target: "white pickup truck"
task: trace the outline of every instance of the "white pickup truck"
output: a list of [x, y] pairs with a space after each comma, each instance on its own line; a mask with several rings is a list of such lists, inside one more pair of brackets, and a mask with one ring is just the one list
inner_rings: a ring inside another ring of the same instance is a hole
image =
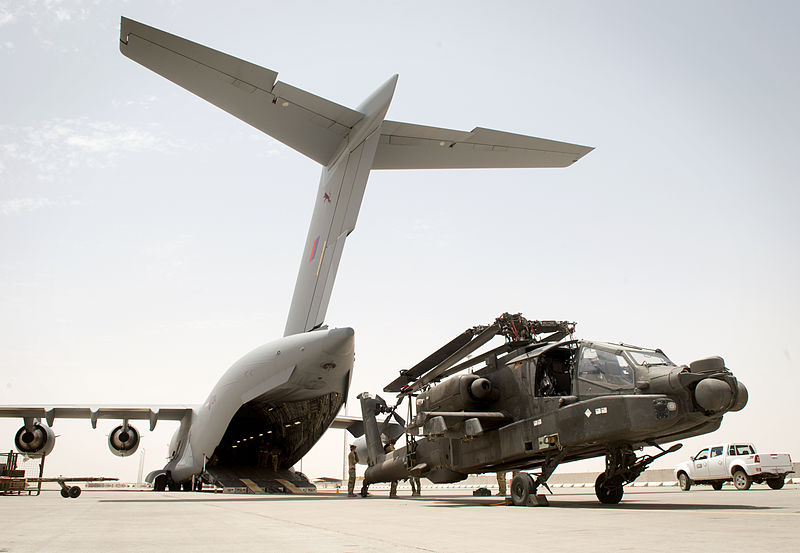
[[789, 454], [758, 454], [752, 444], [742, 443], [726, 443], [704, 448], [688, 461], [680, 464], [675, 469], [675, 474], [682, 491], [688, 491], [693, 484], [710, 484], [714, 490], [720, 490], [726, 481], [733, 481], [734, 486], [740, 490], [748, 490], [753, 482], [761, 483], [765, 482], [773, 489], [781, 489], [784, 485], [786, 475], [792, 472], [792, 462]]

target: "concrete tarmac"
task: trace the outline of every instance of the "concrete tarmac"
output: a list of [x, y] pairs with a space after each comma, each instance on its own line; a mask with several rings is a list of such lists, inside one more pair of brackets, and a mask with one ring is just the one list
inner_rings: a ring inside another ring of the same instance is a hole
[[703, 485], [684, 493], [676, 489], [627, 488], [622, 503], [615, 506], [600, 505], [591, 489], [559, 489], [550, 499], [550, 507], [510, 507], [497, 497], [473, 497], [469, 490], [423, 492], [423, 497], [388, 499], [386, 491], [377, 491], [367, 498], [347, 498], [344, 494], [324, 493], [303, 496], [237, 495], [190, 492], [97, 491], [85, 490], [79, 499], [64, 499], [54, 490], [38, 496], [0, 496], [0, 552], [187, 552], [210, 551], [215, 553], [257, 551], [345, 553], [429, 552], [458, 553], [497, 551], [683, 551], [798, 551], [800, 540], [800, 486], [791, 484], [778, 491], [756, 485], [746, 493], [728, 487], [716, 492]]

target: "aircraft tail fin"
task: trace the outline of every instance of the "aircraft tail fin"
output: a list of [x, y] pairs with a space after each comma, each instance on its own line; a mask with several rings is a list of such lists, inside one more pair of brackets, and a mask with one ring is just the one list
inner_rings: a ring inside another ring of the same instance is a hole
[[360, 113], [277, 80], [278, 73], [124, 17], [121, 21], [120, 50], [124, 55], [193, 93], [323, 165], [327, 164], [351, 129], [364, 116]]
[[395, 74], [356, 109], [345, 107], [277, 80], [276, 72], [123, 17], [121, 21], [120, 49], [123, 54], [323, 165], [317, 196], [284, 335], [310, 331], [323, 323], [346, 238], [354, 230], [370, 169], [482, 168], [517, 167], [565, 167], [592, 150], [587, 147], [481, 128], [466, 132], [384, 120], [397, 83]]

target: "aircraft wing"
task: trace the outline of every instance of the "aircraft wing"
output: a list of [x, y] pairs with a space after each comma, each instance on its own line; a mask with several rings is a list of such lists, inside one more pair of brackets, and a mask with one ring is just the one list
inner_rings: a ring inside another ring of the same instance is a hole
[[[345, 429], [353, 436], [357, 438], [364, 434], [364, 427], [363, 418], [359, 416], [340, 415], [335, 418], [333, 422], [329, 427], [335, 429]], [[405, 426], [392, 422], [388, 424], [379, 424], [382, 433], [392, 438], [397, 438], [405, 432]]]
[[333, 429], [344, 429], [351, 433], [355, 437], [360, 437], [363, 433], [363, 418], [360, 416], [339, 415], [334, 420], [329, 427]]
[[323, 165], [327, 164], [339, 146], [342, 139], [363, 116], [361, 113], [276, 80], [277, 72], [256, 65], [140, 23], [123, 17], [121, 21], [120, 50], [126, 56]]
[[372, 169], [509, 168], [526, 168], [567, 167], [594, 149], [590, 147], [477, 127], [469, 132], [391, 121], [386, 120], [382, 125], [380, 138]]
[[116, 481], [120, 478], [112, 477], [57, 477], [35, 478], [30, 478], [26, 477], [25, 479], [29, 482], [38, 482], [47, 483], [56, 482], [60, 483], [73, 482], [95, 482]]
[[55, 405], [51, 406], [0, 406], [0, 418], [44, 419], [50, 427], [56, 418], [69, 419], [89, 419], [94, 429], [98, 419], [149, 420], [151, 431], [159, 420], [168, 420], [179, 421], [193, 412], [192, 406], [158, 406], [142, 407], [113, 405], [109, 406], [63, 405]]

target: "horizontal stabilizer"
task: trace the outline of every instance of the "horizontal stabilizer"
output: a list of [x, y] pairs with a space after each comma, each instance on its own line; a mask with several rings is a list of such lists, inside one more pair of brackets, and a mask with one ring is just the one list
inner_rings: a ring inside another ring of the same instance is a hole
[[574, 163], [594, 148], [478, 127], [469, 132], [390, 121], [384, 121], [378, 147], [372, 169], [434, 169], [477, 168], [528, 168], [565, 167]]
[[277, 72], [256, 65], [129, 19], [122, 17], [119, 49], [126, 56], [184, 88], [323, 165], [327, 164], [353, 126], [364, 116], [360, 113], [282, 82], [276, 82]]

